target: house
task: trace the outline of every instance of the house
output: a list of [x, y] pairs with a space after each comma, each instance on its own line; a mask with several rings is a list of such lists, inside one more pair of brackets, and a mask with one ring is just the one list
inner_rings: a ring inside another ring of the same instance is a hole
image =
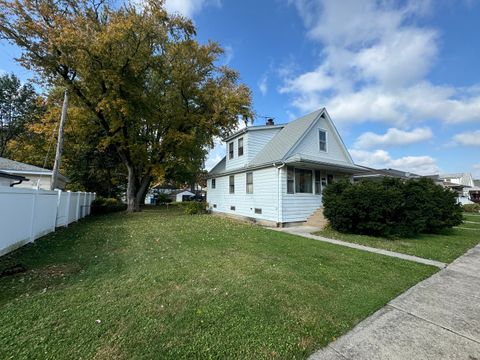
[[[52, 170], [44, 169], [39, 167], [9, 159], [0, 157], [0, 171], [4, 172], [11, 175], [23, 176], [24, 177], [29, 177], [15, 187], [32, 188], [39, 188], [41, 189], [50, 190], [50, 186], [52, 179]], [[59, 173], [57, 183], [59, 189], [64, 190], [68, 179]]]
[[2, 171], [0, 171], [0, 186], [4, 186], [11, 187], [21, 184], [23, 181], [27, 181], [30, 180], [23, 176], [15, 175], [10, 174]]
[[263, 222], [271, 225], [282, 226], [287, 224], [304, 222], [322, 206], [322, 190], [327, 184], [344, 177], [351, 179], [353, 174], [365, 172], [365, 168], [358, 166], [354, 163], [337, 130], [326, 110], [321, 109], [289, 123], [276, 126], [271, 119], [265, 125], [247, 127], [224, 138], [227, 148], [226, 155], [207, 175], [207, 201], [212, 212], [237, 216]]
[[477, 190], [480, 190], [479, 188], [477, 188], [471, 174], [469, 173], [450, 173], [452, 174], [447, 174], [431, 175], [427, 177], [431, 178], [438, 184], [453, 191], [457, 192], [458, 202], [462, 204], [473, 204], [472, 198], [476, 197]]
[[182, 202], [195, 195], [195, 194], [190, 191], [186, 190], [181, 190], [175, 193], [175, 201], [178, 202]]
[[371, 170], [367, 173], [358, 174], [354, 175], [354, 181], [367, 180], [380, 180], [384, 178], [397, 178], [406, 180], [411, 179], [420, 178], [420, 175], [409, 172], [389, 168], [385, 169], [374, 169], [365, 168], [365, 169]]

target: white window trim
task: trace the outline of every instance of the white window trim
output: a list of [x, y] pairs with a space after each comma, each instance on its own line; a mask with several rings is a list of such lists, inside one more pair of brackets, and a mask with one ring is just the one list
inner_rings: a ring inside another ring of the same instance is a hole
[[[328, 137], [328, 132], [326, 129], [318, 127], [317, 136], [318, 134], [318, 146], [319, 152], [324, 153], [328, 153], [328, 142], [329, 144]], [[325, 132], [325, 150], [321, 150], [320, 147], [320, 141], [319, 132], [321, 131]]]

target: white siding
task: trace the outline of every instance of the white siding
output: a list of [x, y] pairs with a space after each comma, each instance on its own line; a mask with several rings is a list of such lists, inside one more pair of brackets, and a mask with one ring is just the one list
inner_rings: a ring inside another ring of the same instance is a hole
[[253, 160], [253, 159], [265, 146], [282, 128], [267, 128], [265, 129], [251, 131], [248, 133], [249, 137], [248, 152], [247, 156], [249, 161]]
[[[207, 201], [212, 212], [220, 212], [259, 219], [277, 222], [278, 218], [277, 175], [277, 170], [272, 167], [253, 171], [253, 194], [246, 194], [246, 174], [245, 172], [234, 175], [235, 179], [235, 194], [229, 194], [229, 176], [216, 177], [216, 189], [211, 189], [211, 179], [208, 180]], [[255, 208], [261, 209], [263, 214], [255, 214]], [[235, 210], [231, 210], [231, 206], [235, 206]]]
[[[248, 133], [244, 133], [227, 142], [226, 143], [226, 170], [232, 170], [236, 169], [241, 168], [247, 165], [248, 151], [249, 135]], [[243, 142], [244, 152], [242, 156], [238, 156], [238, 140], [243, 137]], [[229, 144], [233, 142], [234, 146], [234, 156], [231, 160], [229, 157]]]
[[[334, 130], [322, 116], [310, 131], [294, 149], [290, 155], [303, 154], [320, 159], [331, 160], [348, 164], [353, 164], [343, 149], [341, 141], [336, 135]], [[327, 138], [327, 151], [325, 152], [319, 150], [319, 129], [325, 130]]]

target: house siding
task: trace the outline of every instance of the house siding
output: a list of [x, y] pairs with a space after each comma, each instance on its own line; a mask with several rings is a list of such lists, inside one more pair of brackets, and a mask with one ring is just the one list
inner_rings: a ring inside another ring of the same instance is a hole
[[249, 137], [249, 142], [248, 161], [250, 162], [282, 128], [273, 128], [271, 129], [264, 129], [260, 130], [252, 131], [248, 133]]
[[[211, 185], [212, 178], [208, 180], [207, 201], [212, 212], [217, 212], [271, 221], [278, 222], [278, 217], [277, 171], [274, 167], [253, 171], [253, 194], [246, 194], [246, 172], [235, 174], [235, 194], [229, 194], [229, 176], [216, 177], [216, 188], [212, 190]], [[256, 214], [254, 209], [261, 209], [262, 214]], [[231, 206], [235, 206], [235, 210], [231, 210]]]
[[[293, 153], [297, 153], [310, 156], [321, 160], [334, 161], [347, 164], [352, 164], [348, 156], [343, 149], [340, 141], [335, 134], [335, 131], [329, 123], [321, 116], [318, 120], [298, 145], [293, 149]], [[320, 151], [319, 146], [319, 135], [318, 133], [320, 129], [325, 130], [327, 138], [327, 152]]]
[[[244, 133], [227, 142], [226, 145], [226, 170], [232, 170], [241, 168], [246, 166], [248, 161], [249, 145], [249, 139], [250, 133]], [[243, 137], [243, 142], [244, 152], [242, 156], [238, 156], [238, 140]], [[234, 145], [234, 156], [231, 160], [229, 157], [229, 145], [232, 141]]]

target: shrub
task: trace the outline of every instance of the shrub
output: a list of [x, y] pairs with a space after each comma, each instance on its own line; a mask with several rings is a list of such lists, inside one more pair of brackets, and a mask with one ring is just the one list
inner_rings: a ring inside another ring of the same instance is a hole
[[451, 191], [433, 183], [430, 179], [424, 178], [404, 181], [393, 178], [385, 178], [381, 182], [369, 181], [363, 181], [352, 184], [347, 180], [328, 185], [323, 193], [324, 213], [333, 228], [337, 231], [378, 236], [392, 237], [397, 236], [412, 236], [424, 232], [429, 233], [436, 232], [442, 229], [458, 225], [462, 222], [461, 207], [457, 203], [455, 193]]
[[204, 202], [190, 201], [192, 202], [184, 202], [184, 213], [188, 215], [199, 214], [207, 213], [206, 212], [207, 204], [208, 203]]
[[480, 212], [480, 204], [476, 203], [472, 204], [467, 204], [463, 205], [463, 211], [467, 212], [476, 213]]
[[98, 196], [91, 204], [91, 214], [104, 214], [108, 213], [121, 211], [126, 210], [127, 206], [119, 201], [118, 199], [112, 198], [106, 198]]
[[157, 195], [157, 199], [156, 203], [158, 204], [167, 203], [171, 203], [172, 201], [168, 194], [162, 193], [158, 193]]

